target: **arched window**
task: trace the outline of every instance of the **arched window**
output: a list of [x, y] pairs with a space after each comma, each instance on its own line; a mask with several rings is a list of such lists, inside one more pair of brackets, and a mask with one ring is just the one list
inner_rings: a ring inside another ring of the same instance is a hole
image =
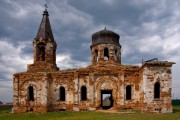
[[104, 51], [104, 60], [108, 60], [109, 58], [109, 52], [108, 48], [105, 48]]
[[96, 48], [95, 53], [95, 62], [99, 61], [98, 60], [98, 50]]
[[117, 61], [118, 57], [118, 53], [116, 48], [114, 54], [114, 60]]
[[130, 100], [131, 98], [131, 86], [129, 85], [127, 86], [126, 87], [126, 100]]
[[160, 98], [160, 83], [158, 82], [157, 81], [154, 85], [154, 98]]
[[45, 44], [44, 43], [40, 43], [37, 45], [38, 49], [38, 56], [39, 54], [38, 59], [40, 61], [45, 61]]
[[65, 101], [65, 88], [64, 87], [60, 87], [60, 101]]
[[29, 86], [28, 89], [28, 101], [34, 101], [34, 90], [32, 86]]
[[87, 90], [86, 86], [82, 86], [81, 89], [81, 100], [87, 100]]

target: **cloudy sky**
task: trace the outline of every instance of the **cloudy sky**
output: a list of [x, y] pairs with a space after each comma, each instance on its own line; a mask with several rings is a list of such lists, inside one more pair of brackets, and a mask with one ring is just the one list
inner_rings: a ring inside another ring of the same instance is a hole
[[173, 81], [172, 79], [173, 87], [173, 98], [180, 98], [180, 30], [180, 1], [176, 0], [101, 0], [43, 0], [39, 1], [35, 0], [0, 0], [0, 56], [0, 101], [8, 102], [12, 102], [12, 79], [13, 73], [26, 71], [26, 65], [33, 62], [33, 47], [32, 42], [36, 35], [39, 25], [41, 21], [45, 3], [47, 3], [52, 30], [58, 46], [57, 51], [57, 64], [60, 69], [74, 68], [78, 68], [86, 66], [90, 64], [91, 58], [90, 54], [91, 36], [94, 32], [104, 29], [106, 20], [106, 27], [111, 30], [121, 35], [120, 42], [122, 46], [122, 63], [131, 65], [140, 64], [142, 59], [147, 60], [153, 58], [157, 58], [160, 60], [164, 60], [176, 62], [176, 63], [173, 67]]

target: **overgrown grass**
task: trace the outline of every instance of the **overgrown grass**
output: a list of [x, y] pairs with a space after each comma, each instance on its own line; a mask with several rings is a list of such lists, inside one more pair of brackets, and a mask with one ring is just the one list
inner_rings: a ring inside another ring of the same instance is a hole
[[147, 114], [138, 112], [136, 111], [135, 113], [129, 114], [110, 113], [96, 112], [95, 111], [91, 112], [69, 112], [65, 111], [61, 112], [53, 112], [45, 113], [37, 114], [39, 113], [19, 114], [12, 114], [10, 108], [0, 109], [0, 120], [180, 120], [180, 106], [175, 106], [174, 109], [174, 113], [166, 114], [155, 114], [151, 113]]

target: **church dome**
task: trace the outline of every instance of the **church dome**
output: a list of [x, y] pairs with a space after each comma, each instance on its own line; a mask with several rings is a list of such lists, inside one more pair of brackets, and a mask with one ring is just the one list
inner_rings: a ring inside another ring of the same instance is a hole
[[92, 45], [91, 46], [98, 44], [115, 44], [120, 46], [119, 42], [119, 38], [120, 38], [119, 34], [116, 33], [110, 30], [108, 30], [105, 28], [106, 29], [97, 32], [93, 34], [92, 35]]

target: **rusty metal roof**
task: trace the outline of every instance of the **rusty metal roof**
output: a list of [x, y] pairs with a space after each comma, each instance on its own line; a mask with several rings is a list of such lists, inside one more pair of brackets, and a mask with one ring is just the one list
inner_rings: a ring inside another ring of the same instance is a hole
[[110, 30], [107, 30], [106, 28], [103, 30], [101, 30], [93, 34], [92, 35], [92, 45], [91, 46], [98, 44], [116, 44], [120, 46], [119, 42], [119, 38], [120, 38], [119, 34], [116, 33]]
[[49, 16], [47, 9], [45, 9], [43, 13], [43, 17], [39, 27], [39, 29], [35, 39], [39, 39], [42, 38], [44, 40], [48, 40], [50, 38], [53, 42], [54, 40], [53, 33], [52, 32], [50, 23], [49, 19], [48, 15]]
[[167, 66], [168, 65], [169, 66], [173, 66], [171, 65], [175, 64], [175, 62], [161, 61], [158, 60], [158, 58], [154, 58], [146, 61], [142, 61], [142, 64], [145, 65], [154, 65]]

